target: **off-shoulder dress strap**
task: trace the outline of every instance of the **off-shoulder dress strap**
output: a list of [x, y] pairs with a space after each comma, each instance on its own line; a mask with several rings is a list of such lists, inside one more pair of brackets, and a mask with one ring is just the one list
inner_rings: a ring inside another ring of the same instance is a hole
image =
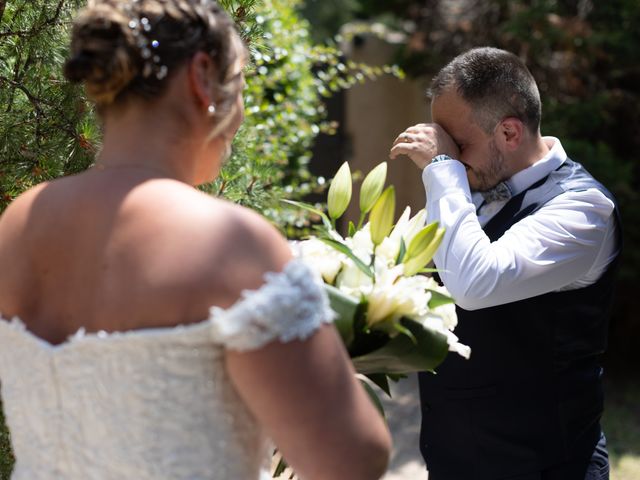
[[331, 308], [320, 277], [303, 262], [297, 259], [289, 262], [281, 272], [265, 274], [265, 282], [258, 290], [245, 290], [238, 301], [228, 309], [213, 307], [210, 312], [211, 335], [214, 342], [232, 350], [241, 351], [255, 350], [275, 340], [285, 342], [308, 339], [321, 325], [334, 321], [335, 314]]

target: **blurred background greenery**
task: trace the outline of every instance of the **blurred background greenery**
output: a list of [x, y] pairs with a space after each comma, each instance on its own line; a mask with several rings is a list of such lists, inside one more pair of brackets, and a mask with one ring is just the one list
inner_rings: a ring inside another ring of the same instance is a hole
[[[344, 109], [342, 92], [359, 83], [388, 74], [402, 76], [397, 69], [356, 64], [341, 52], [338, 44], [362, 42], [366, 36], [340, 37], [344, 24], [357, 21], [374, 29], [377, 24], [400, 34], [391, 63], [399, 65], [410, 78], [428, 78], [454, 56], [473, 46], [490, 45], [507, 49], [522, 57], [538, 81], [544, 102], [542, 133], [559, 137], [571, 157], [582, 163], [618, 196], [623, 218], [625, 247], [606, 363], [611, 374], [607, 384], [609, 395], [606, 422], [617, 479], [640, 478], [640, 387], [637, 378], [636, 338], [640, 338], [638, 282], [640, 267], [640, 206], [638, 201], [639, 167], [635, 157], [640, 148], [640, 63], [636, 60], [640, 45], [640, 2], [636, 0], [400, 0], [380, 2], [375, 0], [224, 0], [220, 2], [234, 16], [250, 47], [252, 62], [248, 68], [246, 97], [247, 119], [234, 144], [234, 155], [218, 180], [204, 189], [261, 211], [292, 236], [306, 230], [310, 220], [304, 213], [282, 207], [279, 198], [299, 199], [324, 190], [326, 180], [349, 154], [348, 141], [327, 111]], [[92, 109], [78, 87], [68, 85], [61, 76], [61, 65], [67, 53], [69, 19], [84, 0], [0, 0], [0, 212], [20, 193], [36, 183], [87, 169], [100, 144], [100, 129]], [[12, 461], [6, 429], [0, 428], [0, 480], [7, 478]]]

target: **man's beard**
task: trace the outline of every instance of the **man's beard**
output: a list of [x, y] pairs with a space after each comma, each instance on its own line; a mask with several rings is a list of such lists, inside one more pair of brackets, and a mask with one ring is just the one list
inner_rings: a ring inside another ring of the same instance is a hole
[[489, 156], [486, 168], [472, 170], [476, 178], [476, 185], [473, 186], [472, 191], [488, 191], [494, 187], [506, 178], [507, 166], [503, 155], [498, 149], [494, 140], [491, 140], [489, 144]]

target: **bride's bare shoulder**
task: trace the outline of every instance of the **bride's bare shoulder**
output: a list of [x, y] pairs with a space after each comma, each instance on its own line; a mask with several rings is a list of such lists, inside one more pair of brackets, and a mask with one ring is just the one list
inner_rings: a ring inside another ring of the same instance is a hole
[[[256, 212], [223, 199], [213, 197], [196, 190], [179, 188], [171, 195], [168, 189], [164, 189], [163, 197], [156, 199], [156, 207], [167, 214], [163, 223], [173, 234], [183, 249], [199, 253], [203, 265], [216, 266], [215, 271], [238, 272], [245, 283], [252, 276], [255, 280], [256, 286], [262, 283], [264, 271], [280, 271], [291, 257], [291, 252], [285, 239], [278, 229], [262, 216]], [[225, 279], [230, 282], [234, 279], [230, 276]]]
[[284, 240], [275, 227], [271, 224], [261, 215], [254, 211], [231, 202], [227, 200], [209, 195], [193, 188], [175, 184], [171, 184], [163, 188], [159, 196], [152, 201], [156, 208], [168, 213], [174, 221], [179, 221], [184, 228], [202, 230], [206, 232], [217, 233], [223, 238], [230, 238], [234, 243], [240, 238], [250, 240], [259, 240], [261, 244], [267, 241], [274, 241], [278, 243]]
[[19, 227], [24, 226], [28, 218], [29, 213], [32, 211], [34, 203], [41, 191], [46, 188], [47, 184], [43, 183], [34, 187], [15, 198], [7, 207], [0, 217], [0, 229], [10, 230], [17, 232]]

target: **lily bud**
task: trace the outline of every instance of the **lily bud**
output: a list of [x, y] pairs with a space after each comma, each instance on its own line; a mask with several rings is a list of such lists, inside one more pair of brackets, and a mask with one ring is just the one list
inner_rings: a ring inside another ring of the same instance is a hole
[[331, 219], [334, 220], [338, 218], [346, 211], [352, 196], [352, 184], [351, 173], [348, 162], [344, 162], [333, 179], [329, 188], [328, 195], [328, 212]]
[[393, 186], [389, 186], [382, 194], [373, 207], [371, 211], [369, 220], [370, 224], [371, 239], [375, 246], [379, 245], [390, 232], [393, 227], [395, 208], [395, 190]]
[[360, 194], [360, 210], [362, 214], [366, 214], [371, 210], [383, 191], [387, 173], [387, 162], [382, 162], [367, 175], [362, 184]]
[[419, 229], [418, 231], [409, 242], [405, 256], [405, 263], [419, 255], [427, 249], [433, 240], [438, 228], [438, 222], [434, 222]]
[[445, 231], [443, 228], [437, 228], [438, 224], [435, 222], [426, 227], [414, 237], [407, 251], [404, 261], [404, 276], [413, 276], [422, 270], [432, 259], [443, 238]]

